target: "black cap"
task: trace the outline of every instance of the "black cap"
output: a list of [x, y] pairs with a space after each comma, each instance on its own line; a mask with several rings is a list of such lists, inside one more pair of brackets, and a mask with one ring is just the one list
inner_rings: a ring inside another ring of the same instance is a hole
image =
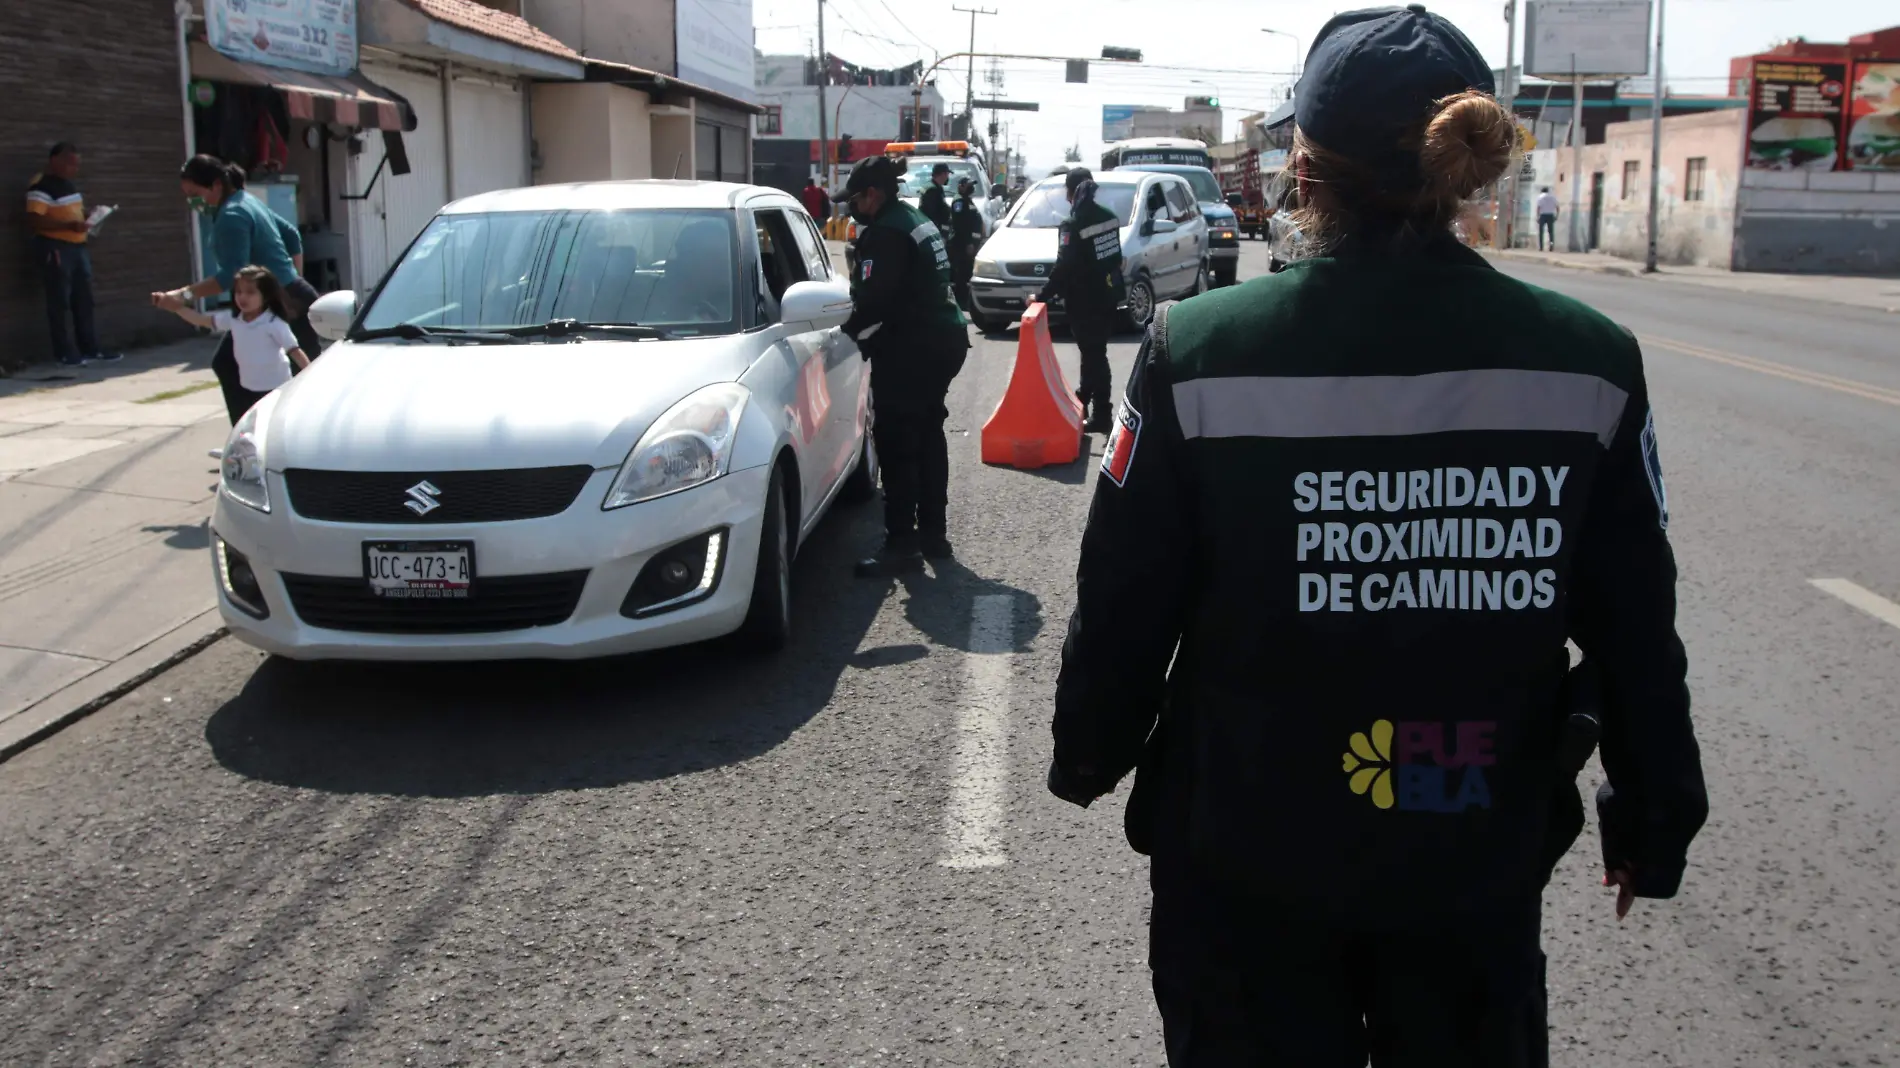
[[960, 179], [958, 183], [959, 190], [970, 189], [975, 190], [976, 184], [974, 180], [966, 176]]
[[933, 166], [931, 173], [933, 177], [938, 174], [948, 174], [950, 170], [949, 164], [940, 162]]
[[1305, 70], [1295, 90], [1294, 117], [1300, 129], [1318, 145], [1391, 176], [1398, 184], [1417, 184], [1417, 153], [1399, 148], [1400, 140], [1416, 131], [1438, 99], [1472, 89], [1495, 92], [1492, 70], [1475, 47], [1448, 19], [1429, 13], [1421, 3], [1406, 6], [1354, 11], [1336, 15], [1321, 30], [1307, 56]]
[[843, 190], [832, 197], [833, 202], [844, 202], [861, 192], [874, 188], [894, 189], [901, 176], [901, 169], [895, 161], [882, 155], [861, 161], [854, 166]]
[[1067, 192], [1074, 192], [1082, 183], [1092, 180], [1092, 173], [1088, 168], [1081, 166], [1074, 166], [1067, 171], [1065, 177], [1065, 187]]

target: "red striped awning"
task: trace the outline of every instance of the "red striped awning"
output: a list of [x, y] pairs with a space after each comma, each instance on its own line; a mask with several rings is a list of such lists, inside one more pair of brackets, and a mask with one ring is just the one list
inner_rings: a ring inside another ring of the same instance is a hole
[[352, 128], [409, 131], [416, 129], [416, 116], [403, 97], [369, 81], [359, 73], [340, 78], [236, 61], [216, 51], [201, 39], [191, 41], [191, 72], [193, 79], [270, 88], [283, 95], [291, 118]]

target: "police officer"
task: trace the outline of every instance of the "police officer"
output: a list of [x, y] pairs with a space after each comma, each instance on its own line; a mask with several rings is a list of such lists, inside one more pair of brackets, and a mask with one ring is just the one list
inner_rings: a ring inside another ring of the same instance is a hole
[[1600, 673], [1605, 881], [1617, 885], [1619, 917], [1636, 897], [1673, 897], [1707, 805], [1678, 634], [1666, 498], [1640, 351], [1632, 335], [1581, 303], [1504, 276], [1448, 233], [1462, 202], [1511, 166], [1515, 131], [1480, 52], [1449, 22], [1416, 5], [1335, 15], [1313, 44], [1296, 96], [1295, 166], [1308, 256], [1282, 272], [1176, 306], [1156, 321], [1139, 355], [1095, 489], [1057, 690], [1050, 790], [1085, 806], [1137, 771], [1125, 818], [1129, 843], [1152, 858], [1151, 968], [1171, 1065], [1539, 1065], [1545, 1061], [1539, 915], [1553, 789], [1567, 776], [1560, 716], [1571, 638]]
[[1112, 421], [1111, 375], [1107, 357], [1108, 341], [1125, 294], [1119, 217], [1095, 201], [1097, 186], [1088, 168], [1076, 166], [1067, 171], [1064, 179], [1072, 214], [1060, 225], [1058, 261], [1037, 299], [1045, 303], [1058, 296], [1063, 300], [1069, 327], [1080, 352], [1080, 387], [1077, 392], [1089, 412], [1085, 428], [1091, 433], [1107, 433]]
[[950, 203], [951, 222], [950, 255], [952, 260], [954, 288], [957, 300], [966, 313], [973, 309], [970, 285], [974, 261], [982, 243], [984, 223], [981, 212], [974, 201], [975, 182], [967, 177], [958, 182], [958, 198]]
[[893, 160], [877, 156], [855, 167], [837, 201], [847, 202], [860, 227], [852, 282], [853, 314], [843, 327], [870, 361], [875, 443], [883, 475], [886, 540], [876, 553], [856, 565], [860, 577], [889, 577], [921, 570], [923, 558], [948, 559], [953, 553], [947, 534], [948, 455], [945, 431], [947, 389], [963, 364], [969, 345], [966, 323], [952, 292], [950, 258], [940, 229], [897, 196], [901, 167]]
[[925, 217], [938, 225], [947, 239], [951, 232], [951, 211], [946, 199], [946, 189], [950, 175], [950, 167], [944, 163], [937, 163], [932, 170], [930, 184], [919, 197], [919, 209]]

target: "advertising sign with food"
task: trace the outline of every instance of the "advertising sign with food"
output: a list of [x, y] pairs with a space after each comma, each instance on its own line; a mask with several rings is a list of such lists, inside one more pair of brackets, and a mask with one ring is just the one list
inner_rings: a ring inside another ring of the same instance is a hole
[[336, 76], [347, 75], [357, 67], [358, 47], [355, 0], [205, 0], [206, 40], [216, 50], [239, 61]]
[[1900, 172], [1900, 61], [1863, 60], [1856, 62], [1849, 116], [1846, 155], [1849, 167], [1855, 170]]
[[1847, 95], [1847, 65], [1843, 63], [1756, 60], [1751, 87], [1746, 165], [1749, 169], [1829, 171], [1840, 169]]

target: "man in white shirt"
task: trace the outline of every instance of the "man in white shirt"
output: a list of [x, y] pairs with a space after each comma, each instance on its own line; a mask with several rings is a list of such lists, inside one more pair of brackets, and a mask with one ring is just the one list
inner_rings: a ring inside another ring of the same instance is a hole
[[1558, 214], [1558, 203], [1549, 187], [1543, 187], [1535, 201], [1535, 210], [1537, 214], [1539, 251], [1545, 250], [1546, 234], [1549, 238], [1549, 249], [1556, 251], [1555, 225]]

